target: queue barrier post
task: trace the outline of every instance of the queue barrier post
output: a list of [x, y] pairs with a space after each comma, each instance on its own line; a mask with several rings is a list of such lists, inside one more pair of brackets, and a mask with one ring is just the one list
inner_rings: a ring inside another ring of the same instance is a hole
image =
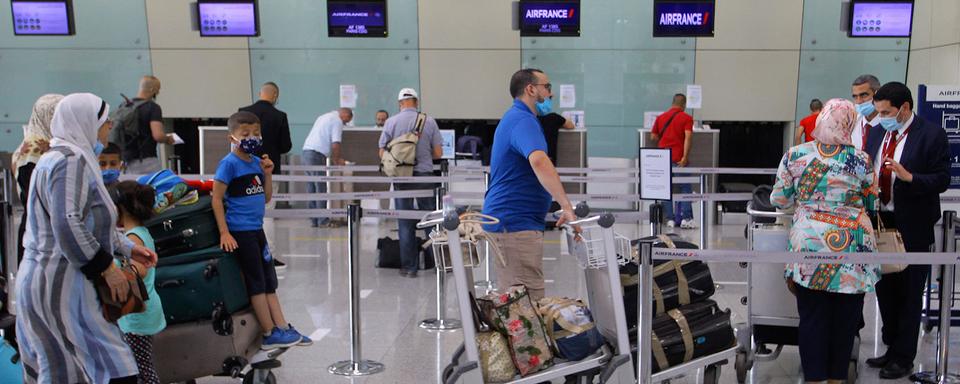
[[375, 361], [362, 359], [360, 299], [359, 258], [360, 251], [359, 232], [361, 224], [362, 210], [359, 204], [354, 203], [349, 205], [347, 210], [348, 214], [347, 226], [349, 239], [348, 246], [348, 266], [349, 272], [348, 276], [349, 292], [349, 311], [351, 327], [351, 337], [350, 341], [351, 360], [346, 360], [335, 363], [327, 368], [331, 374], [350, 377], [370, 375], [383, 372], [385, 368], [383, 364]]
[[[707, 243], [709, 226], [707, 224], [707, 202], [705, 199], [701, 199], [699, 203], [699, 225], [700, 229], [699, 233], [700, 237], [700, 245], [702, 249], [708, 249]], [[708, 193], [707, 184], [707, 174], [699, 174], [699, 189], [702, 196]]]
[[[492, 271], [490, 242], [485, 242], [484, 251], [484, 258], [483, 262], [484, 266], [484, 277], [482, 281], [478, 281], [474, 284], [475, 288], [480, 288], [488, 291], [495, 288], [496, 284], [492, 277]], [[484, 180], [484, 192], [489, 190], [491, 176], [488, 170], [483, 170]]]
[[[447, 331], [459, 329], [462, 326], [460, 321], [456, 319], [448, 319], [446, 316], [446, 294], [445, 289], [446, 285], [445, 280], [446, 271], [441, 260], [434, 252], [436, 275], [436, 317], [423, 320], [419, 324], [420, 328], [432, 331]], [[446, 193], [445, 187], [439, 187], [435, 189], [436, 207], [441, 208], [443, 205], [442, 198]], [[433, 229], [437, 231], [443, 230], [439, 225]]]
[[[649, 219], [651, 226], [651, 236], [659, 236], [662, 232], [663, 206], [660, 201], [656, 201], [650, 205]], [[667, 202], [668, 204], [672, 204], [672, 202]]]
[[639, 265], [639, 290], [637, 308], [639, 308], [637, 315], [638, 348], [637, 373], [638, 383], [648, 383], [652, 375], [652, 362], [648, 355], [652, 349], [652, 329], [653, 315], [652, 311], [653, 261], [652, 253], [653, 249], [653, 241], [640, 241], [638, 245]]
[[[960, 383], [960, 375], [952, 374], [948, 371], [949, 359], [950, 335], [953, 295], [955, 287], [955, 264], [943, 264], [941, 268], [940, 299], [937, 353], [935, 371], [929, 371], [914, 373], [910, 378], [912, 382], [927, 384], [941, 384]], [[942, 236], [943, 241], [942, 250], [947, 253], [956, 253], [956, 226], [957, 222], [956, 211], [943, 211]]]

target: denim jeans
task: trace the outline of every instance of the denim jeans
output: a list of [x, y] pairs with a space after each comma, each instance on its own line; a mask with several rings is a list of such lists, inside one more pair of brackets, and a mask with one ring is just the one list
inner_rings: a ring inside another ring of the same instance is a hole
[[[310, 150], [304, 150], [302, 153], [302, 164], [308, 166], [322, 166], [326, 165], [326, 156], [322, 153]], [[327, 192], [327, 187], [325, 182], [307, 182], [307, 193], [312, 194], [318, 193], [323, 194]], [[308, 206], [311, 209], [326, 209], [328, 203], [325, 201], [309, 201]], [[329, 218], [314, 218], [310, 220], [314, 226], [329, 223]], [[307, 171], [306, 174], [312, 176], [324, 176], [326, 172], [320, 171]]]
[[[399, 241], [401, 261], [401, 270], [416, 272], [419, 268], [419, 249], [420, 245], [416, 235], [417, 230], [416, 226], [419, 220], [402, 219], [398, 219]], [[432, 211], [436, 209], [435, 197], [424, 197], [422, 198], [399, 198], [395, 199], [395, 208], [398, 210], [413, 210]], [[432, 190], [436, 188], [436, 184], [430, 183], [398, 183], [394, 185], [394, 190], [398, 191], [403, 190]], [[430, 173], [414, 172], [414, 176], [434, 176]], [[431, 230], [431, 228], [426, 230], [428, 236]]]
[[[672, 201], [664, 206], [665, 220], [673, 220], [678, 225], [684, 220], [688, 220], [693, 219], [692, 202], [678, 202]], [[684, 194], [688, 194], [692, 193], [692, 186], [689, 184], [679, 184], [675, 186], [676, 193]]]

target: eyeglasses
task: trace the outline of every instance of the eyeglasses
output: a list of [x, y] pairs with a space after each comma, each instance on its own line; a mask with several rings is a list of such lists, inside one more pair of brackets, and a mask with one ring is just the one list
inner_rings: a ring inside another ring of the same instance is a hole
[[551, 83], [547, 83], [545, 84], [533, 84], [531, 85], [538, 86], [544, 86], [547, 91], [552, 91], [552, 85]]

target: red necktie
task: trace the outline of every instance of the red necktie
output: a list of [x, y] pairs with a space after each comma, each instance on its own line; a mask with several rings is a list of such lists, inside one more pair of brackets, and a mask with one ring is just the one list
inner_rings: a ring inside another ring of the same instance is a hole
[[870, 130], [874, 127], [868, 123], [863, 126], [862, 133], [862, 140], [861, 144], [862, 148], [866, 148], [866, 145]]
[[897, 137], [899, 132], [893, 131], [890, 139], [884, 148], [880, 159], [877, 160], [881, 162], [879, 179], [880, 187], [880, 199], [882, 204], [886, 205], [890, 202], [892, 194], [891, 192], [892, 186], [891, 180], [892, 176], [892, 171], [882, 163], [888, 158], [894, 158], [898, 142]]

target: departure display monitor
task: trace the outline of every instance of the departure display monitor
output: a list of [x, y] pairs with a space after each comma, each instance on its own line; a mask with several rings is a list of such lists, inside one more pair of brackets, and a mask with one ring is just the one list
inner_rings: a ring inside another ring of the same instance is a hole
[[559, 1], [523, 0], [519, 4], [519, 20], [521, 36], [580, 36], [580, 0]]
[[71, 0], [59, 1], [12, 0], [11, 2], [14, 32], [15, 35], [75, 35], [72, 5]]
[[879, 1], [855, 1], [851, 2], [849, 37], [910, 37], [912, 28], [913, 1], [905, 1], [885, 2]]
[[219, 0], [198, 0], [198, 19], [201, 37], [210, 37], [241, 36], [246, 37], [259, 36], [259, 27], [256, 1], [250, 0], [246, 1], [240, 0], [223, 1]]
[[388, 37], [386, 0], [327, 0], [328, 37], [374, 37], [383, 38]]
[[653, 37], [713, 37], [715, 21], [715, 1], [701, 0], [655, 0], [654, 4]]

